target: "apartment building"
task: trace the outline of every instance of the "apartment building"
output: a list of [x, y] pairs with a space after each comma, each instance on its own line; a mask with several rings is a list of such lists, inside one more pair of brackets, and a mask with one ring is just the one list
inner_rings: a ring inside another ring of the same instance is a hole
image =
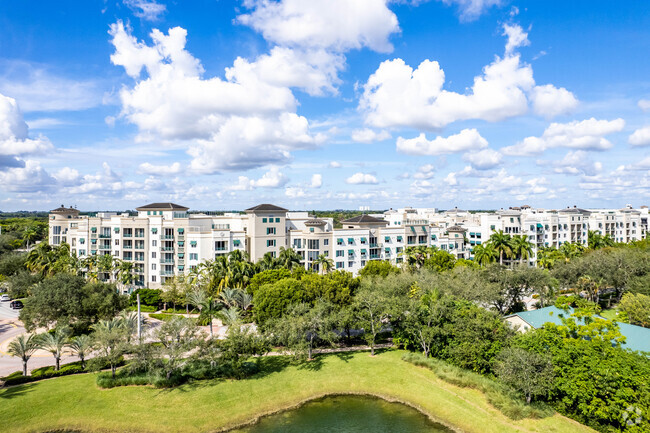
[[251, 260], [257, 262], [267, 253], [277, 258], [281, 248], [293, 248], [302, 258], [303, 267], [318, 270], [317, 258], [322, 255], [333, 260], [335, 269], [357, 273], [371, 260], [388, 260], [395, 264], [402, 263], [404, 250], [409, 247], [435, 247], [449, 252], [458, 258], [472, 259], [472, 248], [489, 240], [493, 233], [500, 230], [511, 235], [527, 235], [534, 247], [528, 264], [535, 265], [538, 250], [545, 247], [560, 247], [565, 241], [588, 245], [588, 230], [594, 230], [610, 235], [617, 243], [641, 239], [646, 236], [648, 224], [648, 208], [634, 209], [629, 206], [618, 210], [586, 210], [575, 207], [556, 210], [535, 209], [528, 206], [515, 207], [494, 212], [471, 212], [455, 208], [440, 213], [434, 208], [389, 210], [382, 214], [357, 216], [341, 222], [342, 228], [335, 228], [332, 218], [314, 218], [306, 212], [295, 212], [270, 204], [262, 204], [247, 209], [242, 213], [227, 213], [216, 215], [189, 212], [189, 208], [172, 203], [153, 203], [136, 208], [137, 214], [105, 212], [81, 216], [78, 210], [62, 206], [49, 212], [49, 244], [68, 243], [79, 258], [107, 254], [134, 263], [136, 277], [134, 286], [160, 287], [167, 278], [190, 271], [204, 261], [238, 250], [248, 253]]

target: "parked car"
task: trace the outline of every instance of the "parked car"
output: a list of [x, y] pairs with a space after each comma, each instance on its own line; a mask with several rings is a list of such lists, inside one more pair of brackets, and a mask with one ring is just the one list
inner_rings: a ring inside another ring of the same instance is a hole
[[23, 303], [19, 300], [15, 300], [10, 303], [10, 308], [15, 309], [21, 309], [24, 307]]
[[10, 301], [10, 299], [9, 295], [5, 294], [4, 293], [1, 297], [0, 295], [0, 301], [4, 302], [9, 301]]

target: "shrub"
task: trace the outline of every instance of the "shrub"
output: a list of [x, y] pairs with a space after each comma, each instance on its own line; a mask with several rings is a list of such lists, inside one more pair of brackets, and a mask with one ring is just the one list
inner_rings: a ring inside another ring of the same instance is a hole
[[56, 371], [53, 366], [42, 367], [37, 369], [34, 369], [29, 376], [23, 376], [21, 371], [18, 371], [11, 374], [2, 379], [5, 383], [6, 386], [16, 385], [20, 384], [27, 383], [49, 378], [57, 377], [87, 372], [82, 367], [80, 361], [74, 362], [62, 365], [59, 371]]

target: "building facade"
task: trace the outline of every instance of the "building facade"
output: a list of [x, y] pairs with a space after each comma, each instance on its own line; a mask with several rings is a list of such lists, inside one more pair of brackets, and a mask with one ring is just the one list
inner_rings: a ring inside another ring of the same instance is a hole
[[189, 213], [189, 208], [172, 203], [153, 203], [137, 208], [137, 214], [107, 212], [81, 216], [78, 210], [62, 206], [49, 212], [49, 241], [51, 245], [69, 244], [73, 253], [82, 259], [91, 256], [111, 255], [116, 258], [134, 263], [136, 277], [134, 286], [157, 288], [172, 276], [188, 272], [204, 261], [239, 250], [247, 253], [254, 263], [268, 253], [277, 258], [281, 248], [293, 248], [302, 258], [302, 266], [319, 270], [315, 262], [321, 254], [333, 260], [335, 269], [356, 273], [372, 260], [387, 260], [398, 265], [403, 261], [403, 253], [407, 247], [436, 247], [452, 254], [457, 258], [472, 259], [472, 248], [488, 241], [492, 233], [499, 231], [513, 235], [527, 235], [534, 248], [528, 263], [535, 266], [538, 250], [547, 247], [559, 247], [568, 241], [588, 246], [588, 234], [590, 230], [609, 235], [618, 243], [646, 238], [648, 223], [648, 208], [584, 210], [576, 207], [557, 210], [535, 209], [525, 206], [492, 212], [470, 212], [455, 208], [442, 212], [429, 208], [420, 209], [408, 208], [387, 211], [381, 214], [362, 215], [342, 221], [342, 228], [335, 228], [332, 218], [314, 218], [306, 212], [295, 212], [270, 204], [262, 204], [248, 209], [244, 212], [213, 215]]

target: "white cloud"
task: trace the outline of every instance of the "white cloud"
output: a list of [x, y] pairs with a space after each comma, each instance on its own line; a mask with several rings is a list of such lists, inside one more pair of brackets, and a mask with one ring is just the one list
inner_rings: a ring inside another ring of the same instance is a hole
[[320, 188], [322, 185], [322, 175], [320, 174], [313, 174], [311, 180], [310, 188]]
[[650, 126], [646, 126], [636, 130], [629, 136], [628, 140], [631, 145], [636, 146], [650, 146]]
[[610, 148], [614, 145], [608, 140], [604, 136], [621, 131], [625, 125], [625, 121], [621, 118], [610, 121], [592, 118], [581, 121], [574, 121], [567, 123], [552, 123], [546, 129], [541, 137], [527, 137], [515, 145], [502, 148], [501, 152], [507, 155], [528, 156], [539, 154], [550, 148], [561, 147], [588, 150], [605, 150]]
[[79, 178], [79, 172], [75, 169], [68, 167], [64, 167], [52, 175], [59, 183], [63, 185], [67, 185], [74, 184]]
[[37, 161], [30, 160], [26, 160], [23, 167], [11, 167], [0, 172], [0, 184], [5, 191], [28, 193], [46, 191], [52, 188], [56, 182], [40, 165]]
[[391, 134], [385, 130], [377, 131], [367, 128], [362, 129], [354, 130], [351, 135], [352, 140], [356, 142], [365, 143], [372, 143], [372, 142], [385, 140], [391, 138]]
[[39, 153], [52, 149], [52, 145], [46, 137], [40, 136], [35, 139], [28, 138], [28, 127], [24, 120], [21, 112], [15, 99], [0, 94], [0, 155], [7, 156], [18, 156]]
[[446, 137], [439, 136], [431, 140], [427, 140], [425, 134], [421, 133], [418, 137], [410, 139], [405, 139], [402, 137], [398, 137], [397, 142], [397, 151], [403, 153], [411, 155], [438, 155], [487, 148], [488, 142], [480, 135], [476, 129], [463, 129], [460, 133]]
[[642, 99], [638, 101], [638, 105], [643, 111], [647, 111], [650, 110], [650, 99]]
[[431, 164], [426, 164], [421, 166], [420, 166], [416, 172], [413, 176], [414, 178], [419, 179], [428, 179], [432, 178], [435, 174], [435, 167]]
[[493, 168], [497, 166], [501, 163], [502, 159], [502, 154], [499, 152], [492, 149], [484, 149], [479, 151], [467, 153], [463, 155], [463, 160], [471, 163], [475, 167], [481, 170], [489, 169]]
[[332, 161], [328, 164], [329, 168], [340, 168], [341, 166], [342, 165], [338, 162], [336, 161]]
[[251, 190], [255, 188], [277, 188], [285, 186], [289, 180], [284, 174], [280, 172], [278, 167], [271, 167], [269, 171], [265, 173], [262, 177], [256, 180], [243, 176], [239, 176], [237, 184], [226, 187], [227, 190], [240, 191]]
[[[284, 163], [290, 159], [292, 150], [317, 147], [326, 138], [321, 134], [311, 135], [307, 118], [295, 114], [297, 103], [290, 89], [265, 82], [257, 75], [254, 64], [238, 59], [231, 68], [226, 68], [225, 81], [217, 77], [202, 79], [203, 69], [199, 61], [185, 50], [187, 31], [178, 27], [170, 29], [167, 35], [157, 30], [151, 31], [152, 47], [139, 42], [129, 34], [122, 23], [111, 25], [112, 42], [116, 50], [110, 59], [114, 64], [123, 66], [128, 74], [137, 80], [133, 88], [124, 88], [120, 93], [122, 104], [121, 116], [140, 128], [137, 140], [187, 144], [189, 153], [193, 158], [189, 166], [197, 172], [212, 173], [222, 170], [238, 170], [258, 167], [271, 163]], [[140, 79], [143, 68], [148, 77]]]
[[148, 162], [140, 164], [139, 168], [139, 172], [146, 174], [157, 176], [165, 176], [179, 173], [181, 170], [181, 166], [179, 162], [176, 162], [170, 165], [154, 165]]
[[493, 6], [499, 6], [504, 2], [501, 0], [440, 0], [449, 5], [457, 5], [459, 9], [461, 21], [472, 21], [476, 19], [488, 9]]
[[[379, 128], [394, 127], [411, 127], [425, 129], [438, 129], [456, 121], [472, 119], [480, 119], [493, 122], [527, 113], [531, 101], [536, 112], [545, 116], [562, 113], [575, 106], [575, 97], [564, 89], [558, 89], [549, 84], [541, 87], [535, 85], [532, 66], [521, 63], [519, 53], [509, 52], [502, 58], [496, 57], [494, 61], [483, 69], [483, 74], [476, 77], [470, 93], [462, 94], [444, 90], [445, 74], [437, 61], [425, 60], [414, 70], [401, 59], [385, 60], [363, 86], [363, 94], [359, 103], [359, 110], [364, 114], [366, 124]], [[521, 44], [521, 37], [526, 34], [519, 28], [522, 34], [517, 42], [509, 41], [511, 51], [517, 43]], [[556, 107], [549, 106], [551, 101], [558, 103]]]
[[305, 48], [326, 49], [340, 52], [365, 47], [381, 52], [391, 52], [393, 47], [389, 40], [390, 35], [399, 31], [397, 16], [387, 7], [385, 0], [358, 0], [354, 1], [344, 0], [285, 0], [277, 1], [255, 0], [245, 0], [244, 5], [253, 10], [249, 13], [238, 16], [237, 21], [253, 28], [262, 34], [266, 40], [282, 46], [297, 46]]
[[358, 172], [348, 178], [344, 181], [349, 184], [377, 184], [378, 182], [377, 178], [371, 174], [366, 174]]
[[536, 86], [533, 90], [531, 96], [533, 104], [533, 109], [535, 113], [546, 118], [550, 118], [573, 111], [578, 106], [578, 101], [573, 94], [564, 88], [557, 88], [552, 85], [549, 84], [541, 86]]
[[307, 195], [303, 188], [296, 187], [287, 187], [285, 190], [285, 195], [290, 198], [302, 198], [306, 196]]
[[144, 19], [150, 21], [157, 21], [166, 10], [166, 5], [158, 3], [154, 0], [124, 0], [124, 4], [131, 9], [136, 17]]
[[[553, 163], [551, 163], [557, 167], [553, 170], [557, 173], [560, 173], [574, 175], [582, 175], [593, 176], [602, 171], [602, 163], [598, 162], [593, 162], [586, 151], [579, 150], [577, 151], [569, 151], [562, 160]], [[544, 161], [543, 160], [542, 165], [546, 165], [549, 163]]]
[[522, 46], [526, 46], [530, 45], [530, 41], [528, 40], [528, 36], [519, 25], [515, 25], [503, 24], [503, 31], [504, 29], [503, 35], [507, 37], [507, 41], [505, 49], [506, 54], [509, 55], [513, 53], [515, 49]]

